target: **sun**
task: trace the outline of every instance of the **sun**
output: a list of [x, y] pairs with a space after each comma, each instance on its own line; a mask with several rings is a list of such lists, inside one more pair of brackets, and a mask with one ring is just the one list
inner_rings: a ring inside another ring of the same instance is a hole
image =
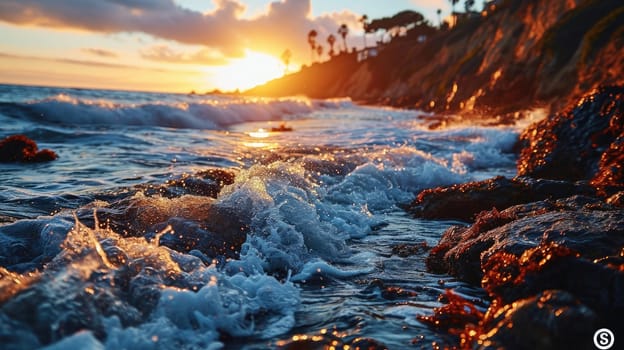
[[274, 56], [249, 50], [246, 50], [243, 58], [231, 60], [228, 65], [216, 67], [212, 76], [213, 85], [217, 88], [224, 91], [230, 91], [239, 90], [243, 91], [264, 83], [268, 81], [282, 76], [284, 72], [284, 66], [282, 62]]

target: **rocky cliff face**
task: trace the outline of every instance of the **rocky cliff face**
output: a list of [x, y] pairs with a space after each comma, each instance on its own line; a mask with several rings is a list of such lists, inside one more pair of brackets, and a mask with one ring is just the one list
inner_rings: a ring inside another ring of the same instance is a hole
[[354, 55], [342, 55], [326, 63], [314, 65], [301, 71], [253, 89], [248, 93], [262, 95], [291, 95], [302, 94], [315, 98], [341, 97], [348, 96], [357, 101], [386, 104], [430, 110], [468, 113], [472, 112], [501, 114], [538, 106], [563, 107], [562, 101], [573, 99], [600, 85], [624, 83], [624, 3], [618, 0], [504, 0], [485, 16], [466, 19], [451, 31], [441, 31], [430, 37], [426, 43], [420, 43], [413, 37], [399, 38], [384, 48], [379, 56], [357, 63]]

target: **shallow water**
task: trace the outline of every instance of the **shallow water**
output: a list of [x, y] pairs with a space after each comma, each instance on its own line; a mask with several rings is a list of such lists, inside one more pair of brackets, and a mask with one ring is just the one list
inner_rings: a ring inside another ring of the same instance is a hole
[[[314, 101], [302, 98], [267, 99], [30, 87], [0, 85], [0, 136], [23, 133], [59, 154], [57, 162], [34, 164], [0, 164], [0, 335], [7, 348], [35, 348], [52, 344], [62, 348], [262, 348], [286, 345], [294, 339], [315, 339], [317, 344], [346, 344], [359, 337], [373, 338], [393, 349], [426, 347], [446, 340], [416, 320], [416, 315], [430, 313], [443, 289], [452, 287], [474, 299], [483, 294], [446, 276], [428, 274], [423, 263], [428, 250], [452, 222], [413, 219], [401, 209], [420, 189], [514, 173], [514, 156], [510, 153], [518, 133], [516, 128], [459, 127], [438, 131], [428, 130], [416, 111], [357, 106], [347, 100]], [[204, 189], [215, 189], [220, 179], [204, 172], [214, 168], [226, 170], [236, 176], [214, 199]], [[400, 245], [414, 246], [413, 254], [401, 254], [395, 248]], [[399, 296], [383, 292], [386, 287], [400, 287], [405, 292]], [[290, 132], [269, 132], [283, 123], [294, 129]]]

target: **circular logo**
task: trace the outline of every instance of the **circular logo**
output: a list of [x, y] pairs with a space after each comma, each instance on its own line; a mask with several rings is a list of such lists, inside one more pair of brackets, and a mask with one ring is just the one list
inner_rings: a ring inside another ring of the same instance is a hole
[[614, 345], [615, 339], [614, 335], [612, 331], [606, 328], [598, 329], [594, 334], [593, 338], [594, 344], [597, 348], [601, 350], [605, 350], [609, 349]]

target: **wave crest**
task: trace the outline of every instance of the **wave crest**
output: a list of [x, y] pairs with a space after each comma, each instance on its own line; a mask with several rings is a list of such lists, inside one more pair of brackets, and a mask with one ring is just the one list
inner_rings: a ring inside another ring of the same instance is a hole
[[101, 125], [156, 126], [172, 128], [205, 129], [224, 129], [231, 125], [248, 122], [276, 121], [286, 119], [295, 119], [321, 109], [333, 109], [352, 105], [349, 99], [323, 100], [311, 100], [303, 97], [281, 98], [277, 99], [210, 96], [194, 98], [181, 98], [177, 101], [152, 101], [139, 104], [126, 103], [112, 100], [78, 98], [65, 94], [58, 94], [48, 98], [23, 102], [0, 102], [0, 114], [18, 118], [27, 118], [42, 123], [48, 123], [78, 125]]

